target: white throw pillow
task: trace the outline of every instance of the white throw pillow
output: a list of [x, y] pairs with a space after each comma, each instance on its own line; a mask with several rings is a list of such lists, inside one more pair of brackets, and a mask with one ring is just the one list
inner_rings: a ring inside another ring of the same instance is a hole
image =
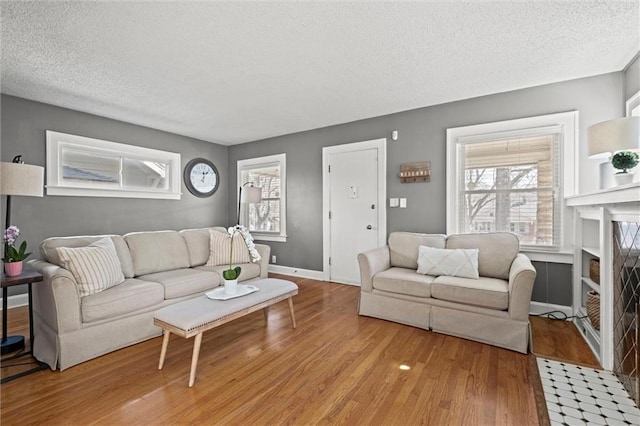
[[119, 284], [124, 281], [121, 265], [116, 252], [115, 247], [111, 238], [107, 237], [96, 241], [88, 246], [75, 248], [63, 247], [57, 247], [57, 251], [63, 267], [71, 272], [77, 283], [80, 296], [92, 295]]
[[418, 263], [417, 273], [435, 276], [445, 275], [476, 279], [479, 279], [478, 266], [478, 249], [441, 249], [423, 246], [419, 246]]

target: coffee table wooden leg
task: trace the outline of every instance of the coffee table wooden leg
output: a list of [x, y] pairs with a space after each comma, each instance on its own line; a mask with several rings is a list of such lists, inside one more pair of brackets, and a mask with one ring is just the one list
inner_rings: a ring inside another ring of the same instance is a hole
[[189, 387], [192, 387], [195, 381], [196, 370], [199, 354], [203, 333], [201, 332], [195, 336], [193, 353], [192, 358], [190, 374], [189, 383]]
[[158, 369], [162, 369], [164, 364], [165, 359], [169, 341], [170, 337], [170, 332], [169, 330], [165, 330], [162, 344], [160, 357]]
[[266, 308], [263, 308], [263, 312], [265, 320], [266, 321], [268, 322], [268, 307], [264, 307]]
[[289, 297], [288, 300], [289, 307], [292, 324], [292, 328], [296, 328], [296, 323], [294, 310], [293, 305], [292, 297]]

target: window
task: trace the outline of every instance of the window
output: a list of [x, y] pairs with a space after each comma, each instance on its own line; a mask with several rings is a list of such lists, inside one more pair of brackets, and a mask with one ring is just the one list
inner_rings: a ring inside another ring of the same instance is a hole
[[237, 165], [239, 186], [249, 183], [256, 187], [262, 188], [262, 199], [260, 203], [241, 204], [240, 224], [246, 226], [254, 236], [256, 240], [277, 241], [286, 242], [286, 154], [275, 155], [238, 161]]
[[84, 196], [142, 198], [177, 199], [181, 198], [180, 154], [168, 152], [51, 131], [47, 131], [47, 195]]
[[[575, 112], [452, 129], [447, 130], [448, 179], [447, 184], [447, 233], [495, 232], [511, 232], [517, 235], [524, 249], [559, 251], [563, 241], [563, 197], [573, 192], [573, 171], [564, 170], [563, 156], [573, 163], [573, 152], [575, 129]], [[563, 149], [569, 144], [571, 148]]]

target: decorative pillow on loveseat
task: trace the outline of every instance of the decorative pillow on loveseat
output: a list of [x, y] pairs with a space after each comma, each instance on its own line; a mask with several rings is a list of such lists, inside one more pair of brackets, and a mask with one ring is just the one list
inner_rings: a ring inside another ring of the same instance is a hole
[[421, 274], [436, 276], [445, 275], [476, 279], [479, 279], [478, 266], [478, 249], [442, 249], [423, 246], [419, 246], [418, 261], [418, 267], [417, 272]]
[[56, 250], [61, 261], [63, 267], [71, 272], [77, 283], [80, 296], [86, 296], [98, 293], [106, 289], [122, 283], [124, 279], [120, 262], [117, 255], [116, 250], [111, 238], [105, 237], [90, 244], [84, 247], [58, 247]]
[[[231, 245], [231, 241], [230, 234], [225, 232], [224, 233], [216, 230], [210, 230], [210, 256], [206, 264], [208, 266], [229, 265]], [[242, 264], [251, 262], [251, 259], [248, 248], [243, 237], [240, 233], [235, 233], [233, 237], [233, 255], [231, 260], [231, 264], [234, 265]]]

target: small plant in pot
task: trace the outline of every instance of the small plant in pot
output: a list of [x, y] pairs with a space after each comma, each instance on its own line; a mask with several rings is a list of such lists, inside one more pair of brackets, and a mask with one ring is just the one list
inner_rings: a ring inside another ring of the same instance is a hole
[[633, 174], [629, 173], [628, 170], [634, 168], [639, 163], [640, 159], [637, 153], [629, 151], [622, 151], [614, 154], [611, 159], [611, 163], [614, 168], [620, 171], [614, 175], [616, 182], [620, 185], [631, 183], [633, 180]]
[[7, 276], [16, 276], [21, 274], [23, 262], [26, 258], [32, 254], [31, 252], [26, 253], [27, 244], [24, 240], [16, 250], [15, 243], [20, 233], [19, 228], [11, 224], [5, 231], [3, 235], [4, 249], [4, 256], [2, 259], [5, 265], [5, 272]]

